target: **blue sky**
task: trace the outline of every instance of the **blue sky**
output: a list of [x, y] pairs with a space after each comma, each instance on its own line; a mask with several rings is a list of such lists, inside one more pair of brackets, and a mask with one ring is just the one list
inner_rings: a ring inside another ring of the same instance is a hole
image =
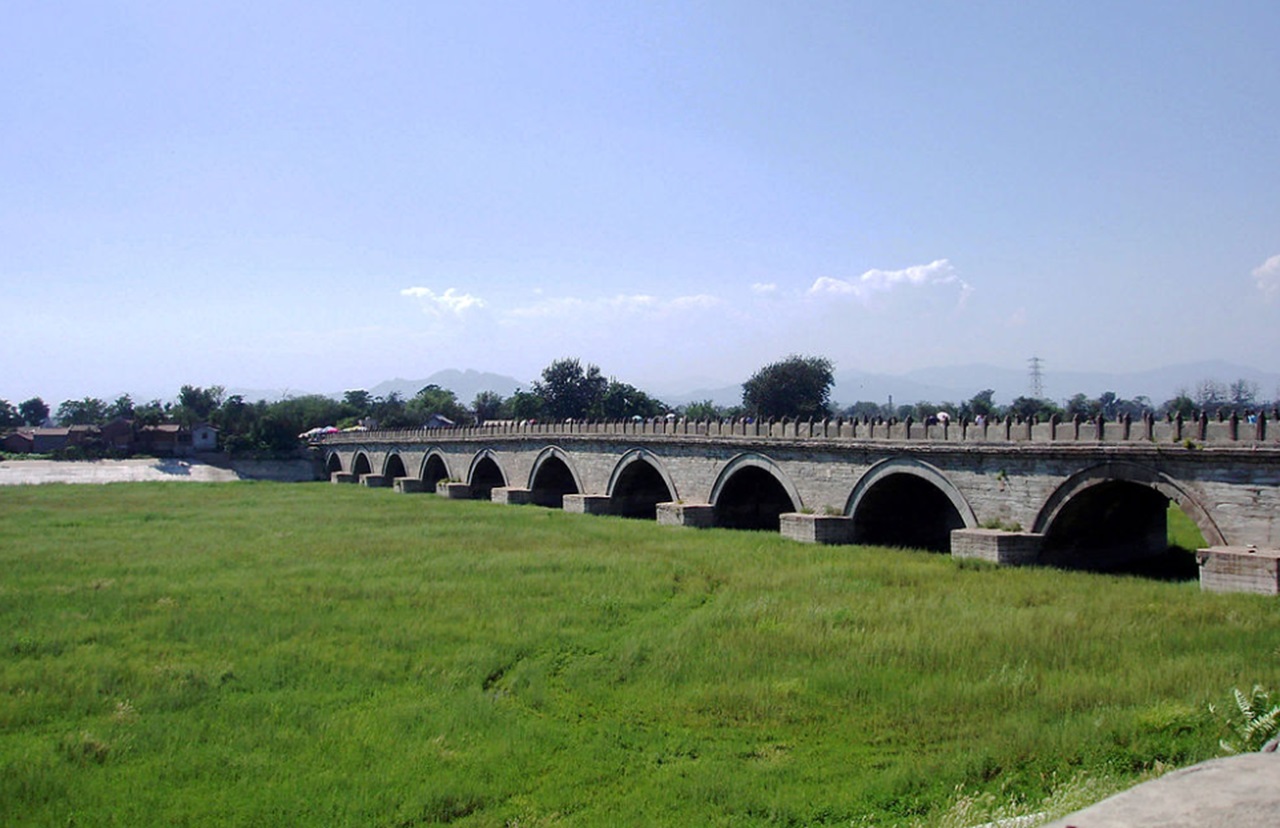
[[461, 367], [531, 378], [556, 357], [577, 356], [628, 382], [653, 387], [740, 382], [761, 365], [795, 352], [827, 356], [842, 370], [885, 372], [976, 362], [1019, 367], [1036, 354], [1052, 369], [1127, 371], [1214, 358], [1276, 371], [1280, 358], [1280, 3], [1267, 2], [936, 2], [184, 3], [8, 3], [0, 11], [0, 306], [0, 398], [173, 397], [182, 383], [329, 392]]

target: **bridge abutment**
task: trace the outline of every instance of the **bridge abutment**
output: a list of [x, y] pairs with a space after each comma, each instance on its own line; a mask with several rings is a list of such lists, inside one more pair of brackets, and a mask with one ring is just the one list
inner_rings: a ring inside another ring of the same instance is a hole
[[563, 509], [567, 512], [580, 514], [607, 515], [613, 514], [613, 508], [612, 499], [606, 495], [565, 494], [563, 498]]
[[445, 481], [441, 481], [437, 483], [436, 493], [448, 499], [466, 500], [472, 499], [473, 495], [471, 486], [465, 483]]
[[675, 502], [657, 503], [656, 512], [656, 519], [659, 525], [678, 526], [683, 526], [695, 528], [712, 528], [715, 524], [715, 508], [710, 504], [702, 503], [688, 504]]
[[508, 505], [525, 505], [533, 502], [532, 490], [526, 488], [512, 487], [497, 487], [491, 490], [490, 498], [493, 502]]
[[985, 560], [1000, 565], [1030, 565], [1038, 562], [1042, 547], [1044, 536], [1038, 533], [1020, 532], [978, 528], [953, 530], [951, 534], [951, 554], [953, 558]]
[[780, 531], [783, 537], [799, 542], [829, 545], [841, 545], [853, 543], [854, 527], [852, 518], [841, 515], [826, 515], [799, 513], [785, 513], [780, 516]]
[[1212, 592], [1240, 592], [1270, 595], [1280, 595], [1280, 549], [1260, 549], [1253, 547], [1236, 547], [1220, 546], [1197, 550], [1201, 590]]

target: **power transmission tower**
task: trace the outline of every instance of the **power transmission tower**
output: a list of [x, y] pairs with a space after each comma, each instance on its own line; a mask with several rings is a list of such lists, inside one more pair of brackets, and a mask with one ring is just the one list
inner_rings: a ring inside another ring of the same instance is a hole
[[1028, 360], [1030, 368], [1030, 387], [1031, 397], [1038, 400], [1044, 398], [1042, 365], [1043, 361], [1041, 358], [1034, 356]]

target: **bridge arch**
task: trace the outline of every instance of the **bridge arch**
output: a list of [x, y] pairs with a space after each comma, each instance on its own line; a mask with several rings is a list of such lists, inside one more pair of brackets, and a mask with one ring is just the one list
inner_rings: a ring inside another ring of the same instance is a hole
[[442, 480], [448, 480], [451, 476], [446, 458], [440, 447], [432, 447], [424, 454], [418, 476], [428, 491], [434, 492], [438, 482]]
[[508, 486], [506, 475], [498, 461], [497, 453], [491, 449], [483, 449], [475, 454], [469, 467], [467, 481], [471, 488], [472, 497], [476, 499], [490, 499], [493, 488]]
[[368, 456], [364, 450], [359, 450], [355, 455], [352, 462], [352, 472], [358, 479], [360, 475], [372, 474], [372, 466]]
[[804, 504], [793, 482], [771, 458], [757, 453], [743, 453], [732, 458], [720, 472], [712, 488], [710, 502], [714, 508], [716, 526], [731, 528], [778, 531], [780, 527], [780, 514], [798, 511]]
[[950, 551], [950, 532], [955, 529], [976, 527], [978, 523], [974, 510], [957, 488], [940, 469], [913, 457], [900, 456], [886, 459], [872, 466], [857, 482], [846, 503], [845, 514], [853, 519], [854, 539], [857, 543], [929, 549], [944, 552]]
[[1045, 536], [1041, 558], [1045, 562], [1100, 569], [1127, 564], [1138, 558], [1158, 555], [1167, 549], [1167, 504], [1173, 501], [1194, 522], [1209, 545], [1224, 545], [1226, 540], [1210, 513], [1196, 497], [1177, 481], [1155, 468], [1128, 461], [1112, 461], [1087, 468], [1070, 476], [1054, 490], [1037, 515], [1032, 530]]
[[678, 493], [674, 481], [665, 465], [649, 451], [637, 448], [627, 451], [614, 467], [606, 490], [613, 514], [625, 517], [656, 519], [657, 503], [677, 501]]
[[382, 475], [389, 480], [408, 476], [403, 459], [398, 453], [392, 452], [385, 458]]
[[562, 508], [564, 495], [577, 494], [583, 491], [579, 476], [568, 454], [557, 446], [548, 446], [542, 450], [534, 460], [529, 476], [530, 499], [534, 504], [556, 508]]
[[343, 466], [341, 454], [337, 451], [330, 451], [326, 460], [325, 468], [327, 474], [339, 473], [343, 471]]

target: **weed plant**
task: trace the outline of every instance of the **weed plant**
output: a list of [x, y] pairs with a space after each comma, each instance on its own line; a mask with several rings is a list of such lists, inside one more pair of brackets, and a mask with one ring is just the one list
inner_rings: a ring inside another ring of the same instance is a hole
[[799, 545], [772, 534], [661, 527], [657, 524], [324, 484], [153, 484], [5, 487], [0, 503], [0, 825], [247, 826], [927, 825], [1070, 800], [1072, 790], [1099, 794], [1159, 769], [1212, 757], [1223, 733], [1207, 709], [1233, 686], [1277, 686], [1280, 602], [1258, 596], [1201, 594], [1196, 583], [1040, 569], [1002, 569], [918, 551]]

